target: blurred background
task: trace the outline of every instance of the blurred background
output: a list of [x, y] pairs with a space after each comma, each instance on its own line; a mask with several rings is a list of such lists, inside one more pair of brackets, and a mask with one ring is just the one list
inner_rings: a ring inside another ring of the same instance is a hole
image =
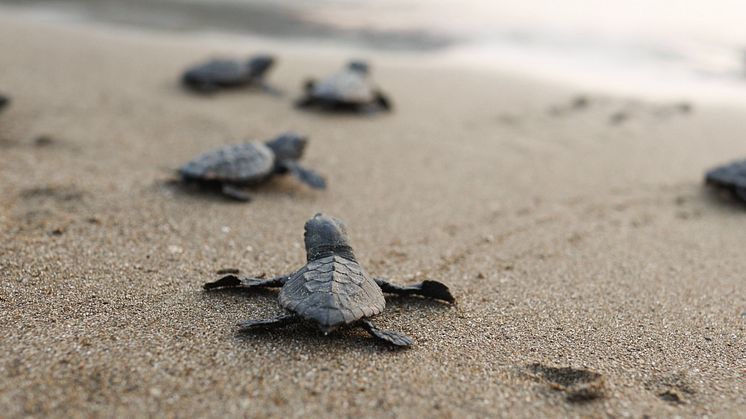
[[742, 101], [746, 96], [746, 2], [739, 0], [615, 0], [525, 0], [520, 2], [505, 0], [0, 0], [1, 6], [32, 14], [41, 19], [92, 20], [134, 28], [167, 30], [207, 36], [226, 34], [269, 38], [312, 47], [322, 44], [374, 49], [402, 54], [442, 55], [450, 60], [488, 68], [498, 68], [612, 92], [639, 95]]

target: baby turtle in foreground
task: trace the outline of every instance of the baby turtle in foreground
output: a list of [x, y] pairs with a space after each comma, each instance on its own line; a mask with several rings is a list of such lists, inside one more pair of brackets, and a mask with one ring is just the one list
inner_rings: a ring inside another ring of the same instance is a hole
[[706, 173], [705, 180], [706, 184], [728, 192], [733, 196], [745, 202], [746, 202], [746, 160], [741, 160], [711, 170]]
[[241, 201], [249, 201], [251, 196], [241, 187], [253, 185], [263, 182], [275, 175], [289, 173], [294, 175], [302, 181], [315, 189], [323, 189], [327, 186], [325, 179], [314, 171], [300, 166], [297, 162], [301, 157], [307, 144], [307, 139], [294, 133], [285, 133], [265, 143], [257, 142], [250, 142], [222, 147], [208, 152], [187, 163], [179, 169], [182, 180], [188, 183], [196, 183], [205, 187], [218, 187], [225, 196]]
[[223, 88], [239, 87], [249, 85], [258, 86], [268, 91], [277, 93], [274, 89], [265, 84], [264, 77], [274, 63], [274, 57], [267, 55], [256, 55], [245, 61], [226, 59], [215, 59], [188, 69], [182, 77], [182, 83], [187, 87], [201, 93], [211, 93]]
[[359, 264], [350, 245], [344, 224], [338, 218], [317, 214], [305, 224], [305, 244], [307, 255], [307, 264], [295, 273], [270, 279], [245, 278], [230, 274], [216, 281], [204, 285], [204, 289], [229, 288], [280, 287], [279, 303], [288, 313], [273, 318], [246, 321], [239, 324], [242, 331], [279, 327], [305, 320], [314, 323], [325, 335], [345, 325], [355, 324], [363, 328], [376, 338], [399, 347], [409, 347], [413, 341], [403, 334], [379, 329], [368, 319], [382, 312], [386, 304], [383, 293], [403, 295], [416, 295], [453, 303], [455, 300], [447, 286], [437, 281], [425, 281], [415, 285], [405, 286], [396, 285], [380, 278], [371, 278]]
[[390, 100], [371, 81], [369, 75], [370, 69], [367, 63], [359, 61], [353, 61], [341, 72], [334, 74], [319, 82], [312, 80], [307, 81], [305, 87], [306, 96], [302, 98], [295, 104], [303, 109], [315, 107], [323, 110], [357, 112], [364, 112], [389, 111], [392, 107]]
[[1, 94], [0, 95], [0, 111], [2, 111], [10, 102], [10, 98]]

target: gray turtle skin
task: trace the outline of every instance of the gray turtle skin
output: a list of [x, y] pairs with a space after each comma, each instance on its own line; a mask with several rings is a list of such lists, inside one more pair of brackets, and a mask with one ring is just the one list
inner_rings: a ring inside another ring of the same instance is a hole
[[313, 171], [300, 166], [297, 161], [301, 158], [307, 144], [306, 138], [293, 133], [285, 133], [265, 143], [251, 142], [226, 146], [204, 153], [180, 168], [179, 173], [184, 182], [201, 184], [201, 186], [219, 189], [225, 196], [241, 201], [249, 201], [251, 196], [242, 188], [266, 181], [274, 175], [290, 173], [313, 188], [323, 190], [326, 186], [325, 179]]
[[214, 59], [186, 70], [182, 77], [182, 85], [198, 93], [213, 93], [220, 89], [240, 87], [250, 85], [258, 86], [273, 93], [277, 91], [264, 83], [264, 77], [274, 64], [274, 57], [264, 54], [258, 54], [245, 61], [226, 59]]
[[705, 183], [710, 186], [716, 188], [726, 191], [739, 200], [746, 202], [746, 160], [740, 160], [713, 169], [707, 172], [705, 176]]
[[352, 61], [343, 70], [320, 81], [308, 80], [305, 86], [305, 96], [297, 101], [296, 105], [301, 108], [313, 108], [330, 111], [368, 113], [392, 110], [392, 104], [388, 97], [371, 82], [369, 65], [361, 61]]
[[427, 281], [409, 286], [399, 286], [380, 278], [371, 278], [359, 264], [350, 245], [344, 224], [338, 219], [318, 213], [305, 224], [305, 244], [308, 263], [295, 273], [270, 279], [260, 279], [228, 275], [204, 285], [205, 290], [229, 288], [281, 287], [278, 303], [286, 310], [286, 314], [274, 318], [246, 321], [239, 324], [242, 332], [283, 326], [303, 320], [315, 324], [325, 335], [345, 325], [359, 325], [379, 340], [398, 347], [410, 347], [412, 339], [400, 333], [378, 329], [369, 319], [381, 313], [386, 307], [384, 292], [406, 296], [417, 295], [450, 303], [456, 302], [447, 286], [437, 281]]

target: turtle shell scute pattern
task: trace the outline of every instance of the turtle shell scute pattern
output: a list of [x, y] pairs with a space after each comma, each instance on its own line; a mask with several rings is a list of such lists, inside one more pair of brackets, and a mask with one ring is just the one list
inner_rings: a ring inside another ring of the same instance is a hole
[[337, 101], [345, 103], [357, 103], [362, 104], [372, 102], [374, 98], [373, 90], [368, 80], [366, 75], [351, 71], [345, 71], [330, 76], [315, 85], [310, 94], [314, 97], [325, 100]]
[[310, 262], [291, 277], [280, 292], [279, 301], [283, 307], [298, 314], [306, 319], [316, 321], [324, 331], [332, 330], [340, 325], [354, 322], [362, 318], [376, 315], [382, 312], [385, 307], [385, 299], [380, 288], [363, 270], [358, 263], [336, 255], [333, 255]]
[[251, 142], [242, 144], [226, 146], [206, 153], [189, 162], [180, 169], [182, 176], [190, 179], [223, 181], [237, 183], [251, 183], [260, 181], [269, 175], [274, 167], [274, 153], [266, 145], [256, 142]]

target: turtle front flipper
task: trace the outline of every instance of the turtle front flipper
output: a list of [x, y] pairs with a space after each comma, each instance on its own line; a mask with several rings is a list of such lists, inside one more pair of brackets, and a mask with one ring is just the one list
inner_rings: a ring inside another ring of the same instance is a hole
[[305, 90], [306, 94], [310, 94], [312, 92], [316, 85], [316, 81], [313, 79], [307, 79], [304, 83], [304, 92]]
[[375, 104], [382, 110], [387, 111], [391, 111], [393, 107], [392, 103], [386, 94], [380, 91], [375, 91]]
[[282, 287], [288, 279], [290, 275], [276, 277], [269, 279], [263, 279], [243, 277], [239, 277], [235, 275], [226, 275], [216, 281], [204, 284], [203, 287], [206, 290], [210, 290], [222, 288], [243, 288], [266, 287]]
[[314, 171], [303, 167], [296, 162], [291, 160], [288, 160], [281, 163], [281, 166], [295, 176], [300, 180], [315, 189], [326, 189], [326, 180], [320, 175]]
[[405, 335], [397, 332], [383, 330], [378, 328], [371, 322], [367, 320], [361, 320], [362, 327], [369, 333], [376, 338], [398, 347], [406, 348], [411, 346], [413, 342], [412, 339]]
[[300, 317], [294, 314], [287, 314], [284, 315], [266, 319], [249, 320], [239, 323], [239, 332], [247, 332], [257, 330], [281, 327], [300, 321]]
[[316, 100], [312, 93], [315, 87], [316, 83], [314, 79], [307, 79], [304, 84], [304, 88], [305, 96], [299, 99], [295, 102], [295, 106], [301, 108], [305, 108], [310, 107], [315, 105], [317, 101]]
[[225, 196], [238, 201], [243, 202], [247, 202], [251, 201], [251, 195], [249, 194], [243, 189], [230, 184], [223, 184], [221, 187], [221, 193]]
[[417, 295], [428, 298], [445, 301], [450, 303], [454, 303], [455, 299], [446, 285], [437, 281], [427, 280], [415, 285], [404, 286], [393, 284], [382, 278], [374, 278], [375, 281], [384, 293], [388, 293], [405, 296], [413, 295]]

